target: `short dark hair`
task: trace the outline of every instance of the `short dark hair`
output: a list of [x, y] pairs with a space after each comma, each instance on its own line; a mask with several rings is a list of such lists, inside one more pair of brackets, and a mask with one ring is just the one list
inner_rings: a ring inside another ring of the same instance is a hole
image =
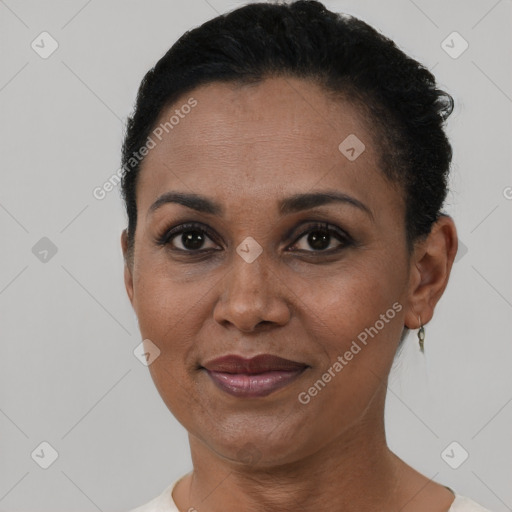
[[375, 133], [380, 153], [380, 165], [385, 176], [401, 187], [406, 206], [405, 219], [406, 240], [410, 250], [414, 241], [427, 235], [440, 215], [447, 192], [447, 183], [452, 150], [444, 131], [444, 122], [453, 110], [453, 97], [437, 88], [435, 78], [424, 66], [404, 53], [389, 39], [364, 22], [349, 15], [333, 13], [317, 1], [300, 0], [287, 4], [253, 3], [219, 16], [184, 34], [142, 79], [133, 113], [128, 119], [122, 154], [122, 192], [128, 216], [128, 237], [129, 255], [133, 249], [137, 218], [136, 189], [141, 160], [132, 158], [145, 145], [163, 110], [197, 87], [214, 82], [251, 83], [278, 76], [302, 78], [315, 81], [328, 93], [348, 98], [361, 107], [361, 112]]

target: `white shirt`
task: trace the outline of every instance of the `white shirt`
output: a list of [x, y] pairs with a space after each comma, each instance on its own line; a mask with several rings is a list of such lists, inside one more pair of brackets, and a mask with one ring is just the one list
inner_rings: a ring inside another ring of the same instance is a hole
[[[176, 484], [184, 477], [181, 477], [170, 485], [158, 496], [144, 505], [138, 507], [127, 512], [180, 512], [176, 505], [172, 497], [172, 492]], [[455, 499], [448, 512], [490, 512], [490, 511], [468, 498], [458, 494], [454, 491], [450, 489], [455, 495]], [[192, 506], [190, 509], [182, 511], [181, 512], [197, 512]]]

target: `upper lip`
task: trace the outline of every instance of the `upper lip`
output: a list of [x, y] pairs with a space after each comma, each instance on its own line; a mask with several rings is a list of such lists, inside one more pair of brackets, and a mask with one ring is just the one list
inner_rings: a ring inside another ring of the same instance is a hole
[[227, 373], [237, 373], [254, 374], [272, 371], [291, 371], [306, 368], [307, 364], [286, 359], [270, 354], [262, 354], [249, 359], [236, 355], [228, 355], [208, 361], [202, 366], [208, 370]]

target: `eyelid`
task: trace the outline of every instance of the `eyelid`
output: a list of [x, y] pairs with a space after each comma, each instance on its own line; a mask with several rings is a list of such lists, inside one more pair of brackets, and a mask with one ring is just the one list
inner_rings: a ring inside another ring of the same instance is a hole
[[[295, 235], [292, 243], [286, 247], [294, 246], [302, 238], [307, 234], [315, 230], [328, 232], [330, 234], [332, 233], [338, 237], [341, 247], [350, 245], [354, 242], [351, 236], [344, 230], [326, 221], [304, 221], [301, 225], [301, 229], [299, 233]], [[218, 237], [207, 225], [197, 221], [190, 221], [181, 223], [171, 228], [164, 229], [162, 234], [157, 236], [156, 243], [163, 246], [169, 245], [172, 239], [184, 232], [191, 231], [199, 231], [204, 233], [215, 243], [219, 246]], [[176, 251], [192, 254], [197, 254], [218, 249], [207, 249], [187, 250], [172, 248]], [[336, 251], [339, 248], [335, 248], [330, 250], [316, 251], [296, 250], [291, 252], [326, 254]], [[290, 238], [297, 229], [293, 228], [292, 230], [286, 233], [286, 238]]]
[[[316, 230], [329, 232], [329, 234], [333, 233], [343, 240], [339, 240], [342, 246], [347, 246], [355, 242], [350, 235], [344, 230], [326, 221], [312, 221], [308, 225], [297, 234], [294, 241], [291, 245], [297, 244], [299, 240], [307, 234]], [[337, 250], [337, 248], [328, 250], [318, 251], [313, 250], [309, 251], [300, 250], [301, 252], [306, 253], [328, 254]]]
[[[186, 231], [199, 231], [203, 232], [214, 242], [219, 245], [216, 234], [207, 226], [199, 222], [195, 221], [181, 223], [171, 228], [164, 229], [162, 234], [157, 237], [157, 244], [165, 246], [169, 244], [172, 239]], [[193, 253], [194, 251], [180, 251], [185, 252]]]

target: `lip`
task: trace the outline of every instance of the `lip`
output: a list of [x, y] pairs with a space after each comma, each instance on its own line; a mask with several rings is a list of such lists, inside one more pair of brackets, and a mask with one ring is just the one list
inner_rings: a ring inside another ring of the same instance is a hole
[[239, 397], [262, 397], [286, 386], [296, 379], [308, 368], [307, 364], [286, 359], [268, 354], [262, 354], [249, 359], [236, 355], [228, 355], [207, 362], [203, 366], [215, 385], [220, 389], [231, 395]]

